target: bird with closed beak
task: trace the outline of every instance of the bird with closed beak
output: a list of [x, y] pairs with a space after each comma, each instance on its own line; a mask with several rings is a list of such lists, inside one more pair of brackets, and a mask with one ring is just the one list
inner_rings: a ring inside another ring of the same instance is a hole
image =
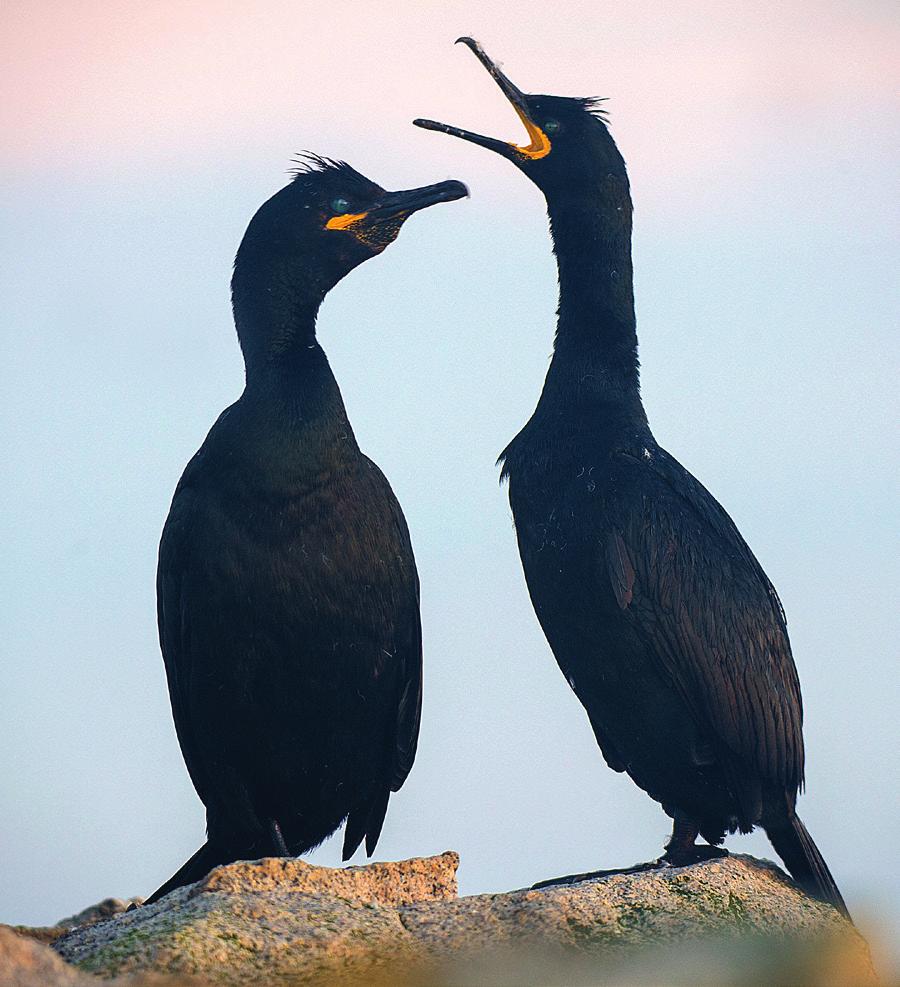
[[316, 334], [317, 313], [327, 293], [356, 266], [380, 254], [396, 237], [405, 220], [420, 209], [466, 196], [466, 187], [455, 180], [403, 192], [388, 192], [344, 163], [310, 157], [288, 185], [261, 206], [247, 228], [235, 260], [232, 288], [233, 312], [246, 367], [246, 385], [240, 398], [220, 415], [177, 485], [160, 544], [157, 585], [159, 633], [176, 731], [191, 779], [206, 808], [207, 842], [148, 901], [201, 878], [214, 866], [240, 859], [303, 853], [320, 843], [346, 821], [342, 856], [348, 860], [363, 840], [370, 856], [379, 838], [390, 795], [403, 785], [416, 754], [422, 695], [422, 652], [418, 578], [406, 520], [387, 480], [357, 444], [334, 376]]

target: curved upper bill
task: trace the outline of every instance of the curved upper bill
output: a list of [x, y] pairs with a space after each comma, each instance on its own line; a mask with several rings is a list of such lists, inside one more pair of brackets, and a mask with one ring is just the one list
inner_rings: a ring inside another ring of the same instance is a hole
[[420, 118], [413, 121], [414, 125], [424, 129], [437, 131], [461, 138], [492, 150], [508, 158], [538, 159], [549, 153], [551, 146], [549, 138], [531, 118], [526, 97], [490, 58], [478, 42], [469, 37], [460, 37], [456, 43], [464, 43], [476, 56], [485, 67], [514, 108], [525, 127], [530, 139], [529, 145], [522, 146], [481, 135], [456, 127], [430, 120]]
[[424, 208], [443, 202], [447, 202], [469, 196], [468, 189], [463, 183], [455, 180], [450, 180], [439, 183], [414, 189], [385, 193], [371, 209], [358, 213], [346, 213], [333, 216], [324, 224], [327, 230], [357, 230], [361, 224], [367, 226], [376, 225], [394, 219], [399, 219], [401, 223], [411, 214]]
[[387, 193], [368, 213], [369, 218], [376, 221], [400, 215], [409, 215], [417, 211], [439, 203], [452, 201], [468, 196], [468, 189], [463, 183], [455, 180], [450, 180], [420, 188]]

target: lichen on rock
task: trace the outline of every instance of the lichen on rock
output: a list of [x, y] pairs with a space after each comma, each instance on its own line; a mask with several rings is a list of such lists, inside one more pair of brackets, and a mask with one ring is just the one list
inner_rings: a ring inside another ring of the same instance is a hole
[[875, 983], [864, 940], [833, 907], [806, 897], [775, 865], [736, 855], [683, 868], [663, 867], [595, 878], [574, 884], [458, 898], [456, 892], [457, 854], [447, 853], [436, 857], [339, 869], [314, 867], [299, 860], [267, 859], [218, 867], [199, 883], [173, 892], [160, 901], [66, 933], [53, 944], [61, 956], [82, 970], [108, 977], [151, 971], [177, 977], [193, 976], [215, 985], [316, 984], [543, 985], [648, 983], [730, 985], [794, 982], [816, 985]]

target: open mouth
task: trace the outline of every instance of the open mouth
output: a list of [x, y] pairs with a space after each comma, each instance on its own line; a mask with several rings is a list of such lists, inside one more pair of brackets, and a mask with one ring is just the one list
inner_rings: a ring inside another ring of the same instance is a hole
[[550, 153], [551, 145], [549, 137], [531, 118], [526, 97], [490, 58], [478, 42], [469, 37], [460, 37], [456, 43], [464, 43], [476, 56], [490, 74], [513, 107], [524, 125], [530, 141], [529, 145], [520, 145], [484, 136], [454, 126], [420, 118], [413, 121], [414, 125], [424, 129], [441, 132], [463, 139], [492, 150], [510, 159], [538, 160]]

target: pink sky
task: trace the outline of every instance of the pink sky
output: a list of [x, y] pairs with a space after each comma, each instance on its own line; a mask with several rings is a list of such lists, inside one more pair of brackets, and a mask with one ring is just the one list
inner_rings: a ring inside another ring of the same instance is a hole
[[428, 115], [517, 139], [517, 122], [473, 58], [451, 42], [461, 32], [476, 35], [526, 91], [609, 96], [615, 132], [646, 178], [676, 179], [696, 165], [752, 158], [763, 144], [776, 153], [780, 139], [837, 142], [886, 142], [886, 125], [895, 106], [898, 17], [890, 3], [644, 2], [623, 4], [569, 3], [384, 3], [34, 2], [11, 1], [4, 11], [2, 64], [4, 157], [17, 171], [85, 171], [142, 160], [181, 158], [256, 143], [284, 151], [308, 147], [349, 158], [362, 147], [395, 147], [403, 158], [437, 161], [448, 147], [408, 126], [414, 115]]

